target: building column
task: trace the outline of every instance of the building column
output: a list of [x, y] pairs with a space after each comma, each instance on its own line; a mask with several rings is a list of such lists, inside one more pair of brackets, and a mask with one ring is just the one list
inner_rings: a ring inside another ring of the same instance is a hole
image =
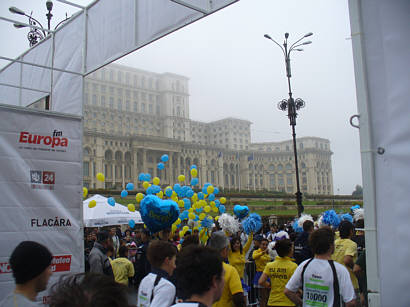
[[125, 188], [125, 166], [123, 161], [121, 165], [122, 175], [122, 188]]
[[142, 158], [142, 172], [146, 173], [148, 172], [147, 167], [147, 150], [145, 149], [143, 149]]
[[217, 158], [217, 176], [219, 185], [223, 190], [224, 186], [224, 180], [223, 175], [224, 177], [223, 170], [223, 163], [222, 158]]
[[111, 166], [112, 168], [112, 185], [114, 188], [116, 180], [115, 175], [115, 162], [113, 162]]
[[135, 187], [137, 187], [138, 181], [138, 150], [136, 149], [134, 149], [133, 154], [133, 159], [131, 165], [131, 177]]

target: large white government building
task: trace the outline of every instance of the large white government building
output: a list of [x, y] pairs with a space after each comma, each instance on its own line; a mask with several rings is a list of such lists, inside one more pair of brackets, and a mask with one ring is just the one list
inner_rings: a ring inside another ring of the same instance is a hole
[[[296, 193], [296, 182], [292, 141], [257, 143], [251, 143], [251, 122], [243, 119], [227, 118], [207, 123], [191, 120], [189, 116], [189, 93], [188, 78], [180, 75], [169, 73], [160, 74], [115, 64], [110, 64], [87, 77], [85, 87], [83, 156], [84, 166], [84, 185], [90, 188], [99, 188], [122, 189], [129, 182], [142, 186], [138, 181], [138, 173], [148, 173], [161, 178], [161, 184], [172, 185], [177, 182], [178, 174], [185, 174], [189, 185], [190, 177], [190, 165], [197, 164], [200, 186], [208, 181], [223, 189], [281, 191], [289, 193]], [[330, 144], [329, 140], [317, 137], [297, 138], [298, 157], [301, 192], [311, 194], [333, 194], [333, 185]], [[164, 170], [158, 170], [157, 164], [163, 154], [169, 154], [169, 159]], [[105, 182], [96, 181], [96, 175], [99, 171], [105, 174]]]

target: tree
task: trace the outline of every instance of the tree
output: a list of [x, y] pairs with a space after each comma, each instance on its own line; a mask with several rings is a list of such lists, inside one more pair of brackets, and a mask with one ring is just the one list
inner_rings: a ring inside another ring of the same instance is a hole
[[356, 185], [355, 190], [352, 192], [352, 196], [363, 196], [363, 189], [361, 185]]

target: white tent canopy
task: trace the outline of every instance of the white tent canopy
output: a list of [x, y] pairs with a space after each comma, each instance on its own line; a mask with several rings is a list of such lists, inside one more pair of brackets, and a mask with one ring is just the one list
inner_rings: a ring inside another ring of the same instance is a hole
[[[104, 226], [117, 225], [128, 224], [131, 219], [135, 221], [136, 224], [143, 224], [140, 213], [138, 211], [130, 212], [127, 207], [117, 203], [113, 206], [109, 205], [106, 197], [97, 194], [83, 201], [83, 219], [85, 227], [100, 227]], [[96, 206], [92, 208], [88, 207], [89, 202], [93, 200], [97, 202]]]

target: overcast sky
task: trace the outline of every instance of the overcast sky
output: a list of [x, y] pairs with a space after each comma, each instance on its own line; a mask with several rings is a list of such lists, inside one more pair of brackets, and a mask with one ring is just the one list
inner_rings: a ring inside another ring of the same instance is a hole
[[[190, 25], [118, 61], [119, 63], [159, 73], [170, 72], [190, 77], [190, 117], [195, 120], [210, 121], [227, 117], [235, 117], [249, 120], [253, 123], [251, 127], [252, 142], [279, 141], [291, 139], [291, 129], [285, 113], [277, 109], [277, 102], [287, 97], [287, 85], [283, 56], [278, 46], [262, 36], [266, 33], [281, 43], [285, 32], [289, 32], [289, 39], [291, 43], [309, 31], [315, 34], [309, 38], [313, 43], [304, 47], [304, 52], [295, 52], [291, 58], [292, 72], [292, 87], [295, 98], [300, 97], [306, 101], [306, 107], [299, 112], [296, 129], [297, 136], [315, 136], [330, 139], [331, 145], [335, 194], [351, 194], [356, 184], [361, 184], [361, 174], [359, 132], [349, 124], [349, 117], [357, 113], [349, 18], [347, 1], [333, 0], [314, 0], [310, 1], [290, 0], [241, 0], [227, 8]], [[28, 48], [25, 29], [18, 30], [8, 23], [0, 20], [0, 33], [3, 42], [0, 47], [0, 55], [14, 58]], [[26, 21], [23, 17], [9, 13], [8, 7], [15, 6], [32, 13], [43, 25], [47, 25], [45, 0], [0, 0], [0, 16]], [[67, 5], [54, 1], [54, 21], [59, 22], [67, 11], [70, 16], [76, 10]], [[76, 3], [85, 4], [90, 0], [71, 0]], [[1, 61], [3, 67], [7, 62]]]

